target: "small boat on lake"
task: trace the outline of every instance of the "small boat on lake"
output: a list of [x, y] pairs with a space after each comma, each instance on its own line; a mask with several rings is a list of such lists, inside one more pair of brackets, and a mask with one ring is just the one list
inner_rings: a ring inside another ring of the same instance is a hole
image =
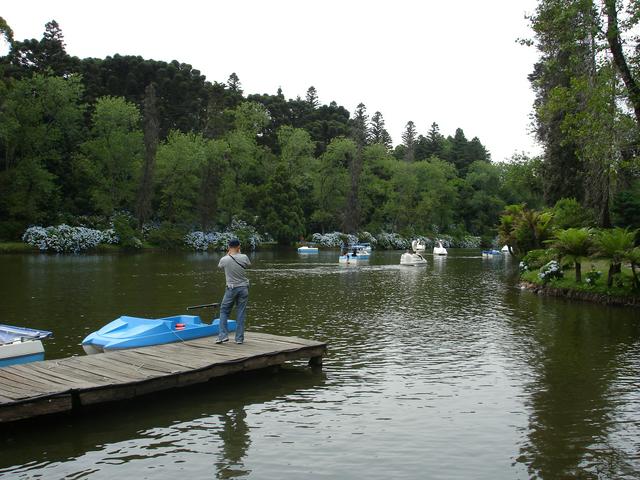
[[[170, 317], [156, 319], [122, 316], [87, 336], [82, 342], [83, 348], [87, 354], [94, 354], [114, 350], [143, 347], [154, 345], [183, 341], [204, 337], [217, 335], [219, 331], [219, 319], [215, 319], [211, 324], [203, 323], [199, 316], [185, 315], [178, 315]], [[228, 331], [235, 331], [236, 325], [235, 320], [228, 320]]]
[[320, 250], [316, 247], [304, 246], [302, 246], [297, 249], [298, 253], [303, 254], [318, 254]]
[[351, 252], [339, 256], [339, 263], [346, 263], [344, 264], [355, 263], [364, 261], [368, 261], [370, 257], [368, 253], [364, 252], [357, 252], [355, 253]]
[[417, 239], [412, 241], [412, 248], [414, 252], [426, 251], [426, 243], [421, 239]]
[[8, 325], [0, 325], [0, 367], [44, 360], [44, 348], [41, 340], [52, 336], [52, 332]]
[[481, 253], [483, 257], [488, 257], [501, 256], [502, 254], [502, 252], [498, 250], [492, 249], [490, 250], [483, 250]]
[[406, 252], [401, 255], [400, 263], [401, 265], [414, 266], [426, 265], [427, 263], [426, 259], [418, 253]]
[[436, 247], [434, 247], [433, 252], [434, 255], [447, 255], [448, 253], [446, 249], [443, 245], [441, 241], [438, 241]]

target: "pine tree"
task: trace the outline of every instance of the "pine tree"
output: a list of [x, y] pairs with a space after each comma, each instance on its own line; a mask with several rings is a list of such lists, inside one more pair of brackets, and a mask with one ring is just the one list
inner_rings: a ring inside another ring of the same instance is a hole
[[376, 111], [371, 119], [370, 128], [370, 140], [371, 144], [379, 144], [384, 145], [388, 149], [392, 149], [392, 141], [390, 136], [388, 132], [385, 128], [385, 122], [382, 115], [379, 111]]
[[306, 102], [310, 104], [314, 109], [318, 107], [319, 102], [317, 92], [315, 87], [314, 86], [310, 86], [307, 91], [306, 96]]
[[406, 125], [405, 130], [402, 136], [402, 141], [405, 148], [404, 159], [409, 162], [413, 162], [415, 158], [416, 136], [416, 130], [415, 125], [413, 121], [409, 121]]

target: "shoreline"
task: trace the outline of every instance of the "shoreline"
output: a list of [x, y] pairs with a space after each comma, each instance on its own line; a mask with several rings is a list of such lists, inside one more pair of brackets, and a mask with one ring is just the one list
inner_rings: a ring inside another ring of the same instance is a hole
[[532, 292], [538, 295], [542, 295], [565, 298], [571, 300], [579, 300], [594, 303], [598, 303], [606, 305], [621, 306], [640, 308], [640, 295], [614, 295], [596, 292], [582, 291], [564, 287], [556, 287], [537, 284], [521, 279], [519, 283], [521, 288]]

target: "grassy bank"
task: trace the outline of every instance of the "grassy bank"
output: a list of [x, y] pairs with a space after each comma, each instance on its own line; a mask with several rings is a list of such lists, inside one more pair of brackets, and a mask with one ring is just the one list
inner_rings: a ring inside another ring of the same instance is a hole
[[[621, 273], [616, 275], [612, 287], [607, 286], [608, 261], [595, 261], [583, 265], [582, 282], [578, 283], [575, 280], [575, 272], [573, 268], [563, 270], [564, 276], [545, 282], [539, 278], [537, 270], [523, 272], [520, 277], [524, 287], [541, 294], [608, 304], [640, 306], [640, 291], [632, 291], [632, 273], [629, 267], [623, 267]], [[602, 276], [590, 284], [585, 281], [586, 274], [593, 265], [593, 270], [602, 271]]]

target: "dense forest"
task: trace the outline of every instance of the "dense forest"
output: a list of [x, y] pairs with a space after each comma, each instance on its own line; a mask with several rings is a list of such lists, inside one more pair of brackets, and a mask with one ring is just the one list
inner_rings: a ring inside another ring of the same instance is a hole
[[435, 121], [421, 134], [413, 121], [408, 121], [400, 142], [394, 146], [380, 111], [370, 115], [362, 102], [351, 112], [334, 102], [322, 104], [315, 88], [310, 85], [304, 97], [287, 98], [280, 89], [274, 94], [246, 94], [235, 72], [225, 82], [211, 81], [191, 65], [126, 56], [78, 59], [67, 54], [61, 27], [54, 21], [47, 23], [41, 40], [15, 40], [10, 26], [0, 17], [0, 30], [11, 48], [0, 62], [0, 240], [18, 240], [29, 225], [86, 224], [106, 222], [116, 214], [127, 212], [140, 228], [149, 224], [174, 225], [184, 231], [210, 231], [240, 218], [284, 245], [317, 232], [397, 232], [404, 235], [480, 235], [488, 244], [495, 237], [500, 216], [508, 205], [518, 204], [534, 209], [571, 207], [584, 224], [640, 226], [640, 165], [638, 161], [638, 123], [640, 119], [640, 90], [635, 80], [639, 66], [636, 45], [627, 38], [639, 16], [637, 11], [620, 11], [619, 1], [607, 0], [603, 9], [591, 1], [541, 1], [530, 21], [536, 38], [521, 42], [537, 47], [541, 57], [530, 77], [536, 96], [533, 123], [545, 152], [539, 159], [516, 154], [509, 162], [494, 162], [479, 138], [468, 139], [460, 127], [451, 136], [441, 133]]

